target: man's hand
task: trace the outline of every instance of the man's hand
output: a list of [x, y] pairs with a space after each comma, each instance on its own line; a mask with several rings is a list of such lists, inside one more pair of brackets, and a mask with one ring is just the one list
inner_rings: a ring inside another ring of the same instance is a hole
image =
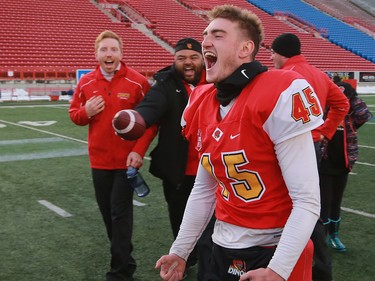
[[105, 104], [104, 100], [102, 96], [93, 96], [86, 102], [85, 107], [86, 112], [89, 118], [99, 113], [104, 110], [105, 106]]
[[136, 152], [130, 152], [127, 158], [126, 165], [127, 167], [131, 166], [138, 169], [143, 165], [143, 158]]
[[165, 281], [177, 281], [182, 280], [186, 264], [185, 260], [174, 254], [168, 254], [170, 255], [165, 255], [160, 258], [156, 263], [155, 268], [160, 268], [160, 277]]

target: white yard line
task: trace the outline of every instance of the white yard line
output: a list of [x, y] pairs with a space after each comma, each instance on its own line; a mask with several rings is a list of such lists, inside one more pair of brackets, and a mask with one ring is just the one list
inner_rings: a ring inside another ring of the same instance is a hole
[[356, 164], [368, 166], [375, 167], [375, 164], [368, 163], [362, 162], [358, 162], [357, 160]]
[[67, 107], [69, 107], [69, 104], [59, 104], [57, 105], [1, 105], [1, 108], [5, 108], [9, 109], [16, 108], [30, 108], [45, 107], [58, 108], [66, 110]]
[[59, 157], [63, 157], [78, 156], [87, 155], [87, 148], [77, 148], [75, 149], [65, 149], [55, 150], [47, 152], [40, 152], [34, 153], [20, 154], [4, 155], [0, 155], [0, 162], [21, 161], [27, 160], [44, 159], [54, 158]]
[[371, 218], [375, 218], [375, 215], [373, 214], [368, 213], [361, 211], [356, 210], [354, 209], [343, 207], [341, 207], [342, 210], [350, 213], [356, 214], [362, 216]]
[[134, 206], [138, 206], [142, 207], [147, 205], [147, 204], [140, 202], [136, 200], [133, 200], [133, 204]]
[[52, 211], [56, 213], [60, 216], [65, 218], [70, 217], [74, 216], [73, 215], [64, 210], [49, 202], [45, 200], [37, 200], [39, 201], [37, 202], [46, 207]]
[[38, 138], [26, 139], [8, 140], [0, 140], [0, 146], [5, 145], [16, 145], [21, 144], [40, 143], [48, 143], [65, 141], [65, 140], [59, 137], [53, 137], [49, 138]]
[[17, 126], [28, 129], [40, 132], [51, 135], [59, 137], [70, 140], [78, 142], [87, 144], [87, 141], [86, 141], [79, 139], [74, 138], [67, 136], [62, 135], [60, 134], [54, 133], [36, 128], [20, 124], [3, 120], [0, 120], [0, 123], [3, 123], [12, 125]]
[[362, 145], [358, 145], [359, 147], [366, 148], [375, 149], [375, 147], [371, 146]]

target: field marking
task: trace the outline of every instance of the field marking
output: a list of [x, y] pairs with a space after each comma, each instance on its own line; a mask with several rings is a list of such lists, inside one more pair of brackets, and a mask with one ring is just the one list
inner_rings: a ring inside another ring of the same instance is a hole
[[87, 149], [85, 146], [85, 148], [69, 149], [65, 149], [55, 150], [47, 152], [28, 153], [26, 154], [18, 154], [4, 155], [0, 156], [0, 162], [22, 161], [26, 160], [47, 159], [61, 157], [66, 157], [88, 155]]
[[1, 108], [13, 109], [14, 108], [26, 108], [43, 107], [49, 107], [63, 109], [67, 109], [65, 108], [71, 105], [67, 104], [60, 104], [58, 105], [1, 105]]
[[86, 141], [79, 139], [74, 138], [59, 134], [39, 129], [33, 127], [27, 126], [20, 124], [3, 120], [0, 120], [0, 122], [12, 125], [17, 126], [28, 129], [40, 132], [47, 134], [48, 134], [70, 140], [82, 143], [87, 144], [87, 141]]
[[70, 217], [74, 216], [73, 215], [51, 203], [45, 200], [37, 200], [39, 201], [37, 202], [46, 207], [52, 211], [56, 213], [60, 216], [65, 218]]
[[37, 138], [25, 139], [7, 140], [0, 140], [0, 146], [3, 145], [5, 146], [10, 145], [26, 144], [45, 143], [49, 143], [65, 141], [65, 140], [59, 137], [52, 137], [50, 138]]
[[375, 149], [375, 147], [371, 146], [362, 145], [358, 145], [359, 147], [366, 148]]
[[133, 204], [134, 206], [138, 206], [142, 207], [147, 205], [147, 204], [140, 202], [136, 200], [133, 200]]
[[359, 215], [366, 217], [373, 218], [375, 218], [375, 215], [373, 214], [368, 213], [361, 211], [356, 210], [354, 209], [343, 207], [341, 207], [342, 210], [347, 212]]
[[375, 167], [375, 164], [368, 163], [362, 162], [358, 162], [357, 160], [356, 164], [358, 164], [368, 166]]

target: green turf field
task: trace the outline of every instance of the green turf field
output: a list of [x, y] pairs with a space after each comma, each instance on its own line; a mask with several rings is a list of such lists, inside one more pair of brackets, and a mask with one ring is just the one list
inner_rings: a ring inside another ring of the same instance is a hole
[[[49, 102], [36, 102], [0, 103], [0, 276], [0, 280], [9, 281], [104, 281], [104, 275], [108, 268], [109, 247], [104, 228], [94, 197], [86, 148], [87, 127], [78, 127], [71, 122], [68, 116], [68, 103], [63, 101]], [[361, 128], [359, 132], [360, 150], [359, 160], [350, 176], [343, 203], [344, 209], [341, 230], [341, 236], [349, 251], [343, 254], [333, 253], [334, 273], [334, 281], [374, 281], [375, 269], [372, 264], [375, 259], [375, 180], [374, 176], [375, 164], [375, 118]], [[155, 263], [159, 256], [167, 253], [172, 240], [172, 235], [160, 181], [148, 173], [148, 159], [141, 171], [151, 189], [151, 193], [145, 198], [135, 198], [134, 256], [139, 266], [134, 277], [136, 281], [160, 280], [158, 273], [154, 268]], [[373, 113], [375, 112], [375, 96], [365, 96], [365, 100]], [[46, 201], [62, 209], [57, 213], [44, 206]], [[194, 267], [186, 281], [196, 280]]]

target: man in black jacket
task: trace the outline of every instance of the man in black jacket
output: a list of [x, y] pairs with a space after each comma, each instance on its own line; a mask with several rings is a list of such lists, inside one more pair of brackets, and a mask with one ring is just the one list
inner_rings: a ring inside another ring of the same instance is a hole
[[[150, 173], [162, 180], [165, 198], [168, 205], [169, 217], [175, 239], [177, 237], [187, 201], [194, 183], [199, 160], [197, 152], [194, 147], [190, 147], [188, 143], [181, 133], [181, 116], [187, 104], [191, 92], [197, 85], [206, 84], [204, 64], [200, 43], [191, 38], [185, 38], [178, 41], [175, 47], [174, 63], [156, 73], [154, 77], [155, 82], [143, 100], [136, 108], [144, 119], [148, 127], [154, 124], [159, 124], [158, 143], [151, 153]], [[196, 248], [188, 258], [187, 267], [194, 265], [198, 261], [198, 281], [204, 281], [205, 268], [211, 248], [211, 237], [213, 229], [214, 217], [199, 241]]]

